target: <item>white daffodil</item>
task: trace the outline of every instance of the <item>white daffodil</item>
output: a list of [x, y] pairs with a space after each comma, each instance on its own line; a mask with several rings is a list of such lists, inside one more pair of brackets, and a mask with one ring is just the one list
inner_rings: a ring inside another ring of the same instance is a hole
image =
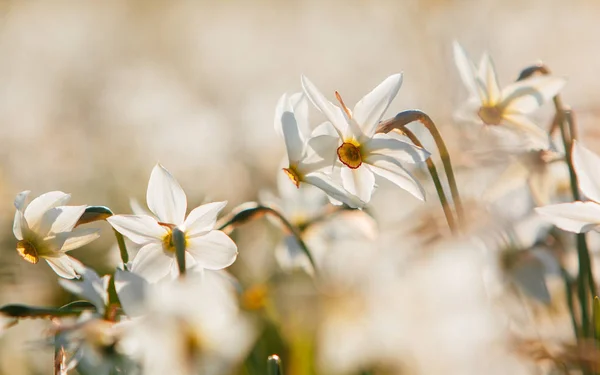
[[[278, 196], [261, 191], [261, 201], [269, 206], [276, 207], [294, 227], [298, 228], [301, 237], [307, 244], [317, 265], [328, 247], [324, 242], [328, 240], [334, 241], [340, 238], [359, 240], [376, 236], [376, 224], [373, 218], [362, 210], [337, 210], [329, 204], [325, 193], [309, 184], [295, 189], [285, 176], [281, 175], [277, 180]], [[286, 270], [302, 269], [309, 273], [313, 272], [312, 266], [296, 237], [289, 233], [275, 248], [275, 257], [280, 267]], [[281, 225], [276, 219], [271, 221], [276, 225]]]
[[116, 323], [112, 321], [102, 319], [88, 312], [83, 312], [75, 323], [65, 320], [58, 321], [58, 326], [56, 327], [55, 344], [60, 345], [70, 354], [65, 368], [69, 371], [76, 368], [79, 373], [105, 375], [117, 373], [129, 373], [134, 371], [134, 363], [126, 357], [122, 350], [121, 339], [128, 322]]
[[309, 134], [307, 102], [303, 94], [299, 93], [289, 96], [284, 94], [280, 99], [277, 105], [275, 117], [275, 130], [284, 137], [289, 163], [283, 170], [298, 189], [301, 183], [309, 184], [317, 187], [334, 199], [355, 208], [362, 208], [365, 203], [355, 196], [347, 191], [325, 173], [330, 171], [333, 153], [329, 159], [327, 151], [335, 149], [335, 141], [331, 137], [321, 133], [323, 127], [317, 127], [313, 133]]
[[95, 271], [80, 264], [75, 266], [75, 270], [83, 279], [77, 281], [71, 280], [59, 280], [59, 284], [68, 291], [82, 298], [84, 298], [94, 305], [98, 314], [104, 315], [108, 302], [108, 287], [110, 279], [110, 275], [106, 275], [101, 278]]
[[548, 76], [537, 76], [515, 82], [501, 90], [493, 63], [489, 55], [485, 52], [477, 69], [474, 64], [469, 58], [464, 50], [458, 43], [454, 41], [454, 57], [460, 76], [470, 95], [469, 99], [464, 109], [465, 116], [484, 125], [496, 126], [528, 136], [528, 147], [532, 149], [548, 149], [550, 144], [549, 134], [531, 121], [527, 116], [558, 94], [567, 81], [563, 78]]
[[563, 186], [565, 170], [563, 161], [564, 157], [557, 153], [550, 150], [539, 150], [535, 151], [524, 152], [514, 156], [504, 171], [500, 173], [499, 177], [492, 182], [484, 195], [486, 200], [493, 202], [521, 187], [526, 184], [536, 205], [543, 205], [551, 203], [551, 200]]
[[392, 134], [376, 134], [377, 127], [390, 104], [397, 94], [402, 82], [402, 74], [396, 74], [387, 78], [378, 86], [359, 101], [352, 112], [344, 103], [340, 95], [336, 91], [336, 96], [341, 108], [328, 101], [315, 85], [302, 75], [301, 81], [304, 91], [310, 100], [332, 123], [336, 133], [335, 142], [325, 139], [321, 143], [327, 145], [334, 144], [337, 149], [337, 158], [341, 164], [341, 180], [344, 188], [365, 202], [369, 202], [375, 187], [375, 174], [388, 180], [412, 194], [420, 200], [424, 200], [424, 190], [410, 173], [402, 166], [400, 162], [422, 162], [430, 156], [428, 152], [404, 141]]
[[109, 223], [119, 232], [142, 247], [133, 259], [131, 270], [143, 276], [152, 282], [157, 281], [171, 273], [175, 277], [178, 273], [178, 267], [175, 255], [175, 248], [172, 236], [173, 229], [177, 228], [185, 234], [186, 268], [197, 267], [216, 270], [227, 267], [233, 263], [237, 256], [237, 246], [224, 232], [214, 229], [217, 216], [228, 202], [218, 202], [206, 204], [193, 209], [186, 218], [187, 199], [183, 189], [169, 172], [158, 163], [152, 171], [147, 190], [147, 205], [156, 218], [146, 215], [115, 215], [108, 218]]
[[17, 246], [17, 251], [22, 258], [31, 263], [36, 264], [40, 258], [45, 259], [52, 269], [60, 276], [66, 278], [78, 278], [75, 268], [79, 262], [65, 253], [89, 243], [99, 237], [98, 229], [90, 229], [74, 228], [77, 222], [85, 210], [87, 206], [62, 206], [70, 200], [70, 195], [59, 191], [49, 192], [41, 195], [33, 200], [25, 208], [25, 201], [30, 191], [24, 191], [15, 198], [14, 204], [17, 210], [14, 217], [13, 232], [18, 241]]
[[230, 373], [234, 366], [245, 357], [256, 336], [256, 331], [250, 319], [239, 310], [234, 286], [227, 277], [218, 272], [208, 271], [163, 283], [149, 285], [138, 279], [134, 274], [123, 271], [116, 271], [115, 286], [120, 297], [126, 301], [123, 306], [128, 315], [137, 317], [131, 321], [123, 345], [133, 358], [141, 362], [145, 374], [219, 374]]
[[600, 176], [598, 176], [597, 170], [600, 165], [600, 157], [580, 144], [576, 141], [573, 142], [572, 159], [573, 165], [576, 172], [580, 188], [583, 193], [589, 200], [584, 202], [580, 201], [545, 206], [536, 208], [536, 211], [549, 221], [564, 230], [579, 233], [585, 232], [596, 229], [600, 226]]

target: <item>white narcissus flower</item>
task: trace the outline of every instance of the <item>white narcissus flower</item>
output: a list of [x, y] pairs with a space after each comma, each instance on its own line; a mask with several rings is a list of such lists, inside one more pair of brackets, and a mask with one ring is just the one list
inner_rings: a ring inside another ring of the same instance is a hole
[[[333, 211], [324, 192], [310, 185], [306, 185], [296, 188], [290, 183], [284, 175], [280, 174], [277, 180], [278, 196], [267, 192], [261, 192], [261, 201], [266, 205], [277, 208], [294, 227], [298, 229], [299, 233], [310, 249], [315, 262], [319, 264], [327, 247], [324, 243], [326, 239], [332, 241], [341, 238], [356, 240], [376, 237], [376, 224], [373, 218], [361, 210], [345, 210]], [[302, 269], [311, 274], [314, 270], [311, 263], [296, 237], [289, 233], [275, 248], [275, 257], [280, 267], [286, 270]], [[280, 225], [279, 221], [273, 220], [274, 225]]]
[[59, 284], [68, 291], [82, 298], [84, 298], [95, 306], [99, 315], [104, 315], [109, 300], [108, 291], [110, 276], [106, 275], [101, 278], [93, 269], [86, 267], [81, 264], [75, 266], [75, 270], [83, 279], [77, 281], [71, 280], [59, 280]]
[[333, 143], [337, 149], [337, 158], [341, 164], [341, 180], [344, 188], [365, 202], [369, 202], [375, 187], [375, 174], [388, 180], [407, 191], [419, 199], [424, 200], [424, 190], [411, 174], [400, 163], [407, 162], [411, 163], [425, 161], [429, 156], [429, 152], [404, 141], [392, 134], [377, 134], [376, 129], [390, 104], [397, 94], [402, 82], [402, 74], [394, 74], [386, 79], [358, 102], [352, 112], [343, 102], [340, 95], [336, 92], [336, 97], [340, 104], [341, 108], [328, 101], [312, 82], [302, 75], [301, 81], [304, 91], [313, 104], [331, 121], [335, 130], [336, 137], [324, 135], [322, 137], [334, 138], [335, 142], [330, 140], [321, 142], [328, 145]]
[[572, 162], [579, 182], [579, 186], [583, 194], [590, 200], [585, 202], [579, 201], [545, 206], [536, 208], [536, 211], [549, 221], [558, 227], [567, 231], [581, 233], [596, 229], [600, 226], [600, 177], [597, 172], [600, 162], [600, 157], [574, 140], [572, 152]]
[[347, 191], [338, 183], [325, 173], [330, 171], [333, 158], [333, 153], [330, 158], [323, 155], [328, 155], [328, 150], [335, 150], [335, 141], [329, 136], [322, 134], [323, 126], [318, 127], [309, 135], [307, 102], [302, 93], [289, 96], [285, 94], [281, 97], [277, 105], [275, 117], [275, 130], [284, 137], [289, 161], [288, 166], [282, 169], [292, 182], [299, 188], [301, 183], [309, 184], [317, 187], [334, 199], [354, 208], [362, 208], [365, 202]]
[[35, 265], [42, 257], [58, 275], [65, 278], [78, 278], [75, 268], [79, 262], [66, 254], [68, 252], [91, 242], [99, 237], [98, 229], [74, 228], [87, 206], [62, 206], [70, 200], [70, 195], [59, 191], [49, 192], [41, 195], [33, 200], [25, 208], [25, 201], [30, 191], [25, 191], [18, 194], [14, 202], [16, 209], [13, 226], [13, 233], [18, 240], [17, 251], [22, 258]]
[[118, 270], [115, 276], [115, 286], [127, 315], [135, 317], [130, 323], [122, 345], [132, 358], [141, 362], [145, 374], [218, 374], [231, 373], [233, 368], [246, 356], [252, 345], [257, 333], [252, 320], [239, 309], [234, 286], [229, 278], [220, 272], [208, 271], [191, 274], [185, 278], [149, 285], [132, 273]]
[[463, 110], [468, 118], [476, 121], [484, 125], [496, 126], [525, 135], [528, 139], [528, 147], [532, 149], [548, 149], [550, 145], [550, 138], [547, 132], [540, 128], [526, 116], [531, 113], [556, 96], [566, 83], [564, 78], [549, 76], [538, 76], [515, 82], [501, 90], [493, 63], [488, 53], [484, 54], [477, 69], [464, 50], [458, 43], [454, 42], [454, 57], [460, 76], [470, 95], [468, 102]]
[[237, 258], [237, 246], [224, 232], [214, 229], [217, 216], [228, 202], [218, 202], [206, 204], [193, 209], [186, 218], [187, 199], [183, 189], [169, 172], [158, 163], [152, 171], [147, 190], [147, 205], [156, 218], [146, 215], [115, 215], [108, 218], [109, 223], [119, 232], [142, 247], [133, 259], [131, 270], [143, 276], [151, 282], [157, 281], [171, 273], [172, 277], [179, 274], [172, 234], [174, 228], [181, 230], [185, 236], [186, 268], [197, 267], [216, 270], [230, 266]]
[[112, 321], [102, 319], [86, 311], [81, 314], [75, 323], [62, 320], [58, 322], [55, 338], [55, 343], [61, 346], [71, 354], [66, 362], [66, 373], [76, 368], [79, 373], [89, 374], [106, 375], [117, 373], [132, 373], [135, 365], [125, 357], [120, 344], [122, 333], [126, 327], [127, 322], [116, 323]]
[[553, 151], [549, 150], [539, 150], [526, 152], [516, 155], [504, 171], [500, 173], [499, 177], [492, 182], [484, 195], [485, 199], [491, 202], [496, 201], [507, 194], [526, 184], [536, 205], [543, 205], [551, 203], [551, 198], [555, 196], [562, 186], [565, 178], [564, 156]]

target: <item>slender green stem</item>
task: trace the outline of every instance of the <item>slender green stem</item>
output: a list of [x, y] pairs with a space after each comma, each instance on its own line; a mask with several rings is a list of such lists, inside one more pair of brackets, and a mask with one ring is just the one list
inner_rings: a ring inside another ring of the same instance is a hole
[[[587, 337], [591, 334], [590, 329], [589, 304], [590, 296], [589, 279], [591, 274], [590, 257], [584, 232], [576, 234], [576, 244], [578, 255], [578, 285], [577, 289], [581, 308], [581, 318], [583, 337]], [[579, 201], [581, 198], [579, 192], [577, 176], [572, 161], [572, 151], [573, 139], [566, 125], [565, 114], [560, 98], [555, 97], [554, 101], [557, 113], [563, 113], [560, 117], [559, 126], [565, 152], [565, 156], [569, 172], [572, 196], [575, 201]]]
[[594, 337], [596, 341], [596, 345], [600, 347], [600, 300], [598, 296], [595, 296], [593, 302], [593, 310], [594, 332]]
[[[577, 288], [580, 305], [581, 320], [583, 337], [588, 337], [590, 333], [589, 328], [590, 319], [589, 318], [589, 308], [588, 303], [589, 299], [588, 290], [588, 270], [589, 256], [585, 236], [582, 232], [576, 235], [576, 244], [578, 256], [578, 271]], [[565, 121], [564, 110], [559, 97], [554, 99], [557, 114], [559, 117], [559, 127], [565, 151], [565, 156], [568, 168], [570, 180], [571, 192], [574, 200], [579, 202], [580, 198], [577, 176], [572, 163], [572, 138], [568, 128], [565, 125]]]
[[404, 132], [408, 124], [415, 121], [419, 122], [427, 128], [435, 142], [439, 152], [448, 181], [456, 213], [460, 226], [464, 226], [465, 222], [464, 212], [456, 182], [449, 153], [444, 141], [435, 124], [427, 114], [419, 110], [409, 110], [398, 113], [394, 118], [382, 122], [377, 129], [377, 133], [387, 133], [395, 128]]
[[567, 301], [567, 305], [570, 313], [573, 330], [577, 339], [579, 339], [581, 333], [578, 324], [573, 300], [572, 281], [570, 276], [566, 270], [561, 267], [561, 275], [563, 279]]
[[[587, 280], [590, 292], [590, 298], [594, 298], [597, 294], [597, 289], [593, 272], [590, 254], [585, 236], [584, 234], [581, 234], [582, 239], [580, 244], [577, 245], [581, 247], [580, 251], [583, 257], [583, 262], [586, 266]], [[571, 141], [571, 153], [573, 140], [577, 139], [576, 136], [576, 129], [573, 112], [570, 110], [564, 110], [564, 119], [568, 125], [569, 132]], [[578, 191], [577, 200], [581, 199]]]
[[276, 355], [272, 355], [268, 357], [267, 362], [267, 374], [270, 375], [283, 375], [282, 367], [280, 358]]
[[[585, 234], [581, 233], [576, 235], [577, 248], [579, 264], [578, 287], [578, 291], [581, 308], [583, 337], [591, 337], [592, 333], [590, 329], [590, 314], [589, 303], [596, 293], [596, 287], [591, 265], [591, 260]], [[572, 150], [573, 142], [577, 137], [576, 128], [573, 116], [572, 111], [564, 106], [559, 95], [557, 95], [553, 98], [556, 114], [556, 121], [560, 129], [562, 139], [565, 152], [565, 157], [569, 172], [572, 194], [575, 201], [580, 201], [581, 199], [577, 177], [572, 160]], [[525, 79], [537, 73], [544, 75], [549, 75], [550, 71], [546, 65], [538, 64], [529, 67], [523, 70], [517, 80]]]
[[[457, 230], [456, 225], [452, 211], [449, 205], [441, 182], [438, 174], [437, 169], [430, 157], [426, 161], [427, 166], [435, 186], [441, 204], [449, 227], [452, 233], [456, 233]], [[413, 132], [409, 129], [405, 127], [403, 130], [397, 130], [403, 133], [417, 146], [423, 148], [422, 144]]]
[[175, 248], [175, 252], [179, 271], [180, 277], [184, 276], [186, 272], [186, 268], [185, 249], [186, 246], [185, 241], [185, 236], [184, 232], [179, 229], [178, 227], [173, 228], [171, 233], [172, 239], [173, 244]]
[[248, 202], [239, 206], [235, 209], [227, 216], [221, 219], [217, 225], [217, 227], [221, 230], [230, 232], [239, 226], [248, 222], [266, 215], [271, 215], [278, 219], [284, 226], [287, 231], [294, 236], [303, 251], [309, 260], [316, 274], [318, 270], [317, 269], [316, 264], [306, 244], [302, 239], [298, 230], [280, 213], [272, 208], [253, 202]]
[[120, 254], [123, 264], [125, 268], [126, 269], [129, 258], [126, 246], [123, 235], [117, 231], [113, 228], [113, 229], [117, 242], [119, 248]]

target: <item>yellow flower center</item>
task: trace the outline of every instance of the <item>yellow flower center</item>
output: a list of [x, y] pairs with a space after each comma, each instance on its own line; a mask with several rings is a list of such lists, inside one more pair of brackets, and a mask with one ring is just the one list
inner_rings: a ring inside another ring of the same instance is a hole
[[38, 252], [35, 247], [32, 243], [26, 240], [20, 240], [17, 244], [16, 249], [20, 256], [25, 260], [33, 264], [35, 264], [39, 261], [39, 257]]
[[241, 299], [241, 303], [242, 307], [248, 310], [258, 310], [264, 307], [267, 301], [268, 297], [268, 289], [266, 285], [262, 284], [258, 284], [249, 288], [242, 294]]
[[502, 109], [496, 106], [482, 106], [478, 112], [479, 116], [484, 123], [488, 125], [500, 125], [503, 117]]
[[351, 169], [355, 169], [359, 167], [362, 163], [362, 159], [360, 147], [356, 142], [350, 141], [352, 142], [344, 142], [337, 150], [337, 154], [340, 161]]
[[[162, 241], [164, 251], [167, 252], [174, 254], [176, 251], [175, 243], [174, 243], [172, 231], [169, 227], [168, 232], [163, 236]], [[187, 247], [187, 237], [184, 236], [184, 247]]]
[[287, 175], [290, 180], [294, 183], [297, 188], [299, 188], [300, 184], [300, 175], [294, 166], [290, 166], [289, 168], [283, 168], [284, 173]]
[[194, 327], [189, 323], [185, 321], [180, 321], [179, 326], [182, 347], [181, 356], [183, 364], [187, 369], [189, 373], [195, 373], [199, 365], [199, 361], [202, 353], [206, 348], [201, 332], [199, 332], [198, 327]]

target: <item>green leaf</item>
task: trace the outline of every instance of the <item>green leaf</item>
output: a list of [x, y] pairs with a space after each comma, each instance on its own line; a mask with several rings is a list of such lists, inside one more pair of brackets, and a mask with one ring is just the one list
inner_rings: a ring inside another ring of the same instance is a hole
[[88, 206], [76, 224], [76, 227], [80, 225], [85, 224], [96, 221], [103, 220], [113, 215], [113, 213], [108, 207], [102, 206]]
[[15, 304], [11, 305], [5, 305], [0, 308], [0, 313], [10, 317], [21, 318], [47, 318], [78, 315], [87, 310], [93, 310], [95, 309], [80, 308], [56, 308], [52, 307], [48, 308], [44, 307], [33, 307], [24, 305]]

